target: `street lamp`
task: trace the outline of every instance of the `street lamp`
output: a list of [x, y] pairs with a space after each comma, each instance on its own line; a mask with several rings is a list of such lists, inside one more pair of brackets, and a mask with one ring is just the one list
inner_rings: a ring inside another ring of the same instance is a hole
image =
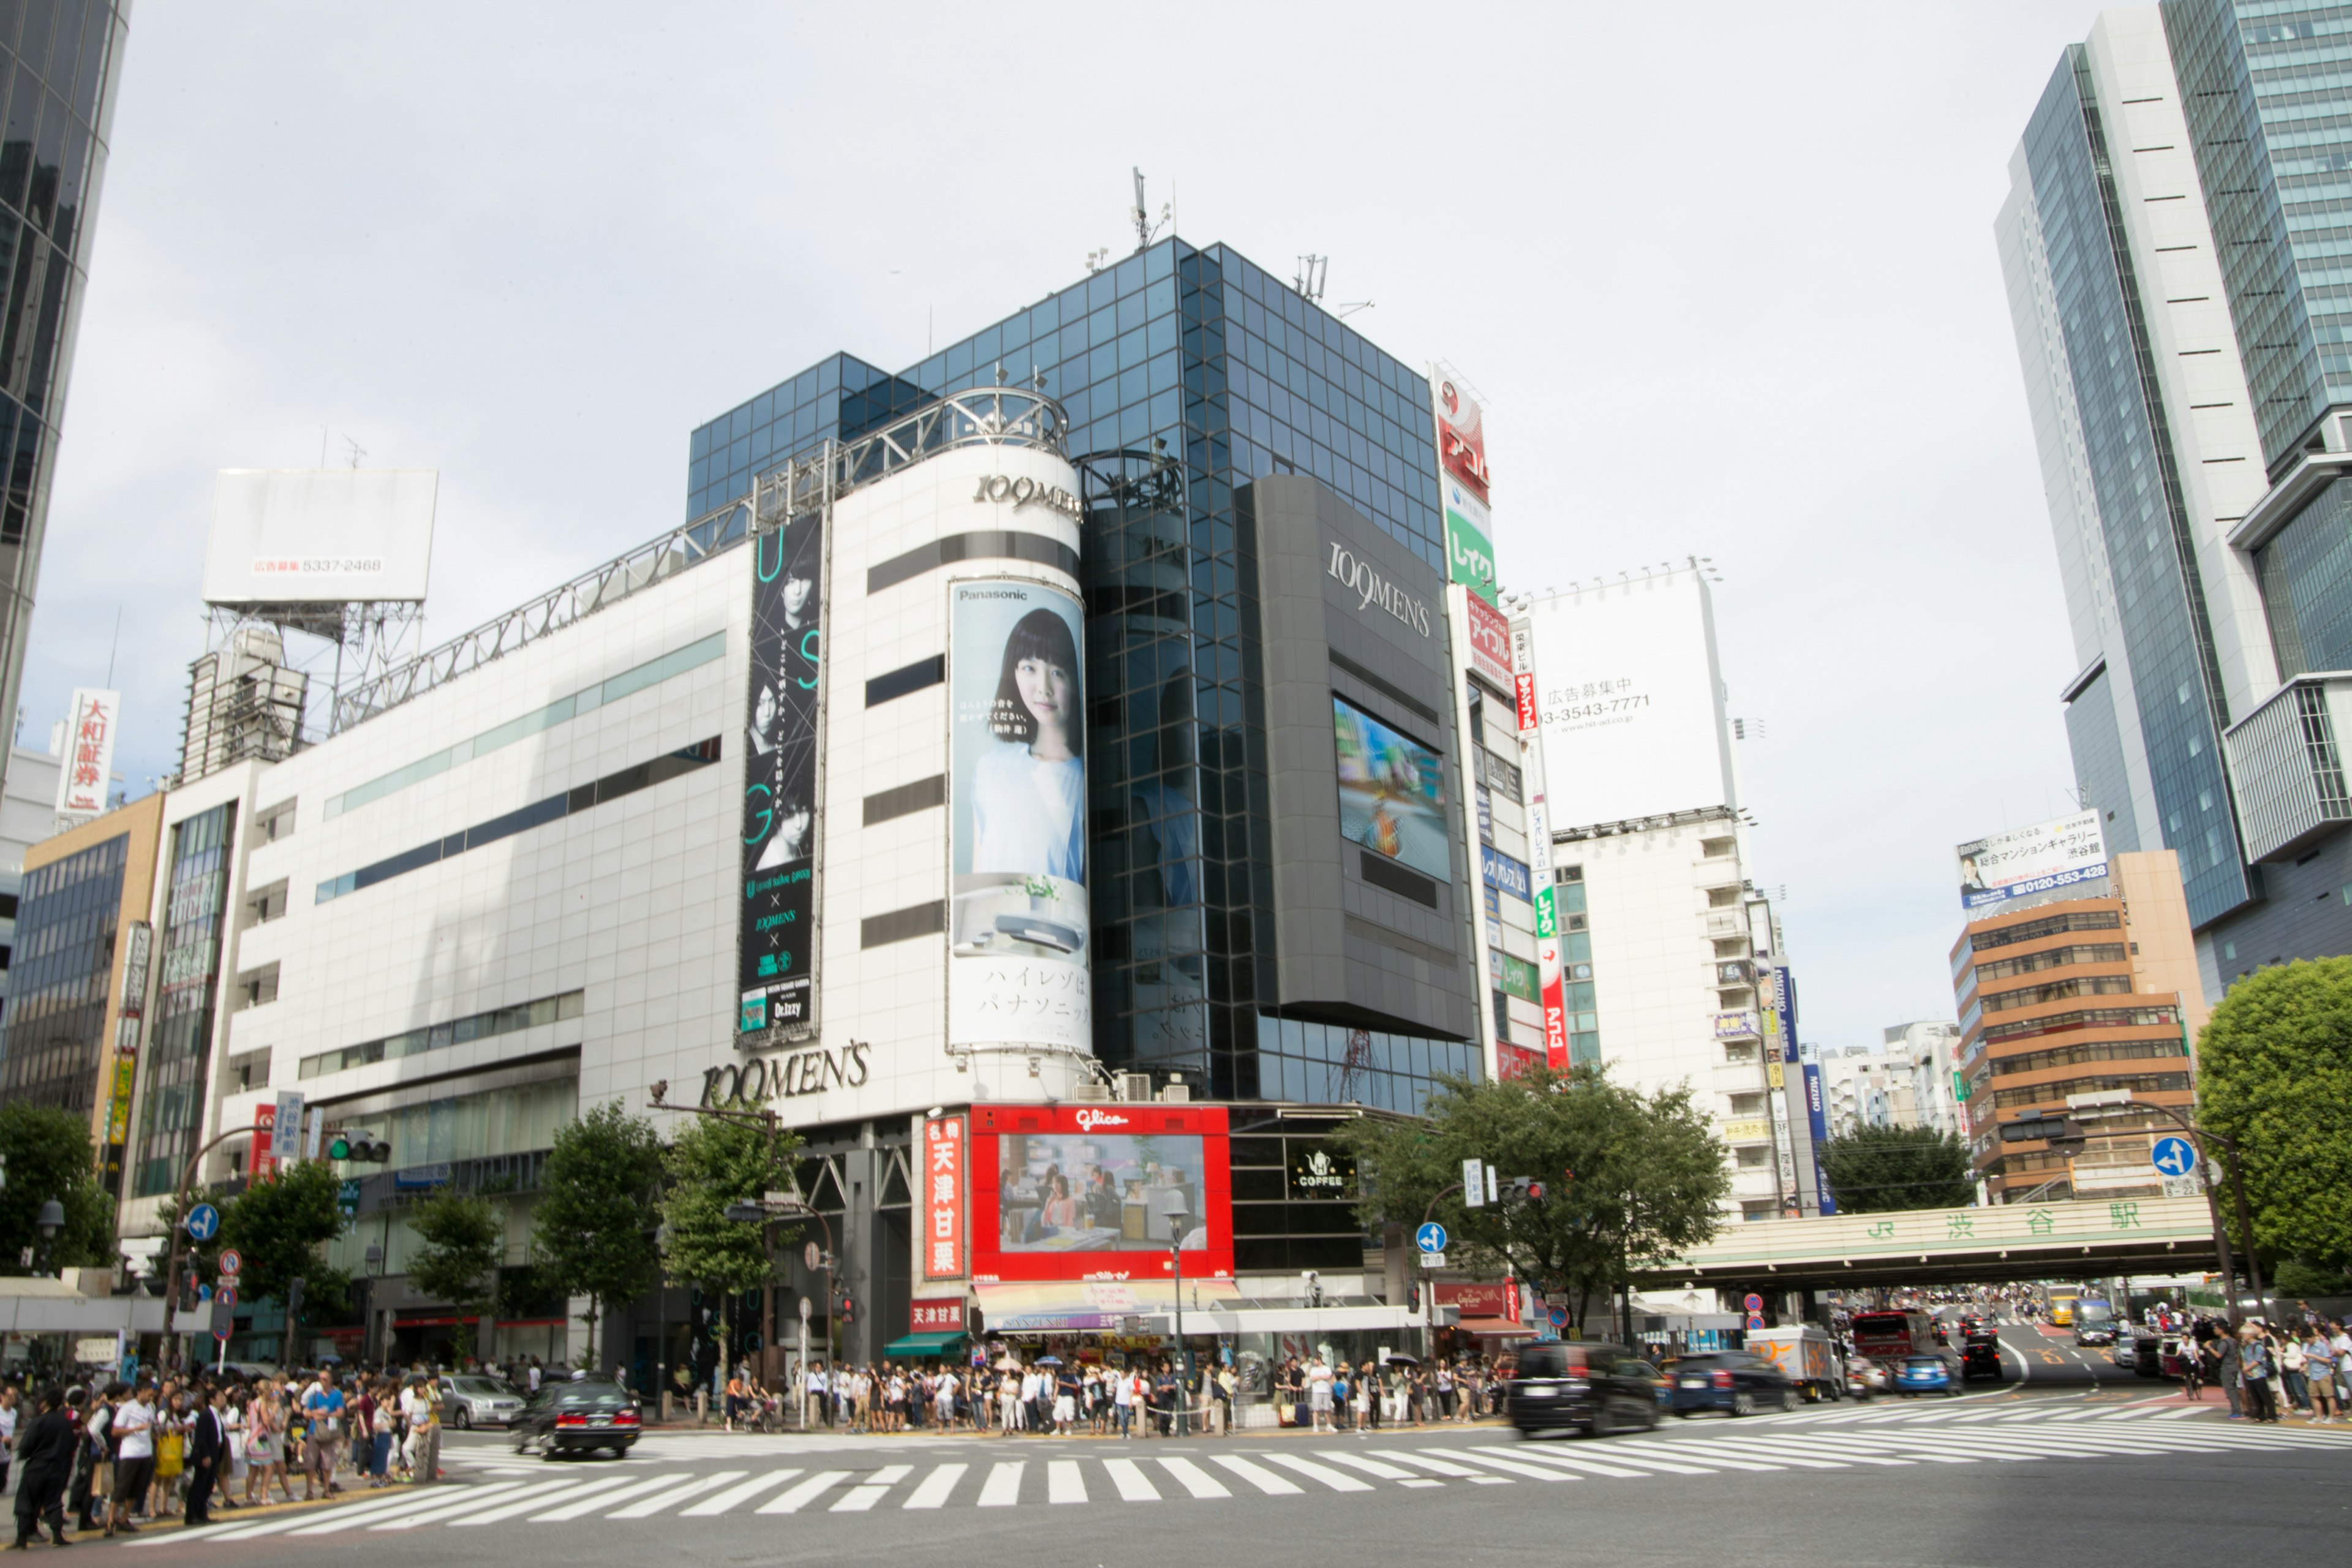
[[378, 1358], [377, 1315], [373, 1300], [376, 1283], [384, 1259], [383, 1248], [378, 1242], [370, 1241], [364, 1249], [363, 1261], [366, 1271], [366, 1289], [364, 1298], [362, 1362], [375, 1363]]
[[2217, 1261], [2223, 1278], [2226, 1316], [2234, 1325], [2239, 1318], [2232, 1256], [2202, 1142], [2209, 1137], [2221, 1144], [2226, 1156], [2226, 1170], [2232, 1190], [2249, 1278], [2263, 1319], [2271, 1315], [2254, 1247], [2253, 1232], [2235, 1141], [2225, 1134], [2207, 1130], [2176, 1109], [2157, 1102], [2137, 1100], [2128, 1088], [2067, 1096], [2069, 1111], [2112, 1111], [2130, 1108], [2155, 1111], [2168, 1118], [2190, 1137], [2198, 1157], [2200, 1184], [2208, 1202], [2217, 1246]]
[[64, 1226], [66, 1217], [62, 1204], [58, 1199], [52, 1198], [44, 1202], [37, 1213], [36, 1228], [41, 1239], [34, 1268], [37, 1274], [48, 1272], [56, 1237]]
[[1168, 1224], [1173, 1287], [1174, 1310], [1173, 1324], [1178, 1363], [1177, 1436], [1187, 1436], [1192, 1368], [1183, 1332], [1181, 1254], [1182, 1241], [1189, 1229], [1189, 1201], [1182, 1188], [1170, 1187], [1160, 1196], [1160, 1210]]

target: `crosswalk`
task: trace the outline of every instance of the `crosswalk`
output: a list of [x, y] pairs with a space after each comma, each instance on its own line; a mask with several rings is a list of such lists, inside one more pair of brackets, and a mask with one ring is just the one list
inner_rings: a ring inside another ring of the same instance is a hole
[[415, 1489], [136, 1544], [230, 1544], [270, 1536], [352, 1538], [420, 1529], [711, 1520], [717, 1518], [1089, 1505], [1134, 1505], [1372, 1492], [1670, 1479], [1775, 1472], [1876, 1471], [1908, 1467], [2016, 1464], [2109, 1457], [2322, 1450], [2352, 1458], [2352, 1436], [2337, 1433], [2167, 1422], [2162, 1408], [2023, 1419], [2011, 1410], [1973, 1421], [1885, 1418], [1818, 1430], [1748, 1422], [1685, 1426], [1656, 1434], [1602, 1441], [1517, 1442], [1484, 1433], [1465, 1443], [1305, 1444], [1294, 1439], [1248, 1445], [1119, 1445], [1118, 1453], [1048, 1449], [1044, 1456], [959, 1458], [830, 1454], [834, 1463], [737, 1464], [699, 1471], [664, 1465], [632, 1472], [607, 1467]]

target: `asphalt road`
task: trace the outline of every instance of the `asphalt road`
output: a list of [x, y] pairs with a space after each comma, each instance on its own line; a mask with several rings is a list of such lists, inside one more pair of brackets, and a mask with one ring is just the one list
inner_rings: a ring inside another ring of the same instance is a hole
[[1592, 1560], [1643, 1563], [2031, 1565], [2073, 1561], [2207, 1568], [2214, 1562], [2333, 1560], [2352, 1524], [2352, 1430], [2248, 1427], [2139, 1380], [2095, 1387], [2079, 1357], [2048, 1364], [2029, 1342], [2026, 1362], [2053, 1374], [1937, 1401], [1831, 1405], [1742, 1420], [1670, 1421], [1657, 1433], [1524, 1443], [1495, 1426], [1315, 1438], [1292, 1435], [1139, 1441], [1032, 1437], [798, 1437], [650, 1433], [625, 1461], [518, 1459], [495, 1435], [452, 1435], [447, 1456], [455, 1484], [270, 1516], [235, 1515], [202, 1535], [150, 1532], [122, 1550], [167, 1552], [175, 1563], [271, 1563], [355, 1552], [377, 1568], [431, 1563], [563, 1564], [685, 1553], [701, 1564], [835, 1563], [879, 1551], [892, 1563], [1045, 1568], [1061, 1564], [1235, 1565], [1323, 1560], [1375, 1563]]

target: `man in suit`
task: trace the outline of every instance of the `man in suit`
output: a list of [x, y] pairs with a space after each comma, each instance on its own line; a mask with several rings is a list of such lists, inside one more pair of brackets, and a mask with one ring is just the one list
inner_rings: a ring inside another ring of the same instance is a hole
[[31, 1418], [21, 1435], [17, 1456], [22, 1467], [15, 1505], [17, 1532], [10, 1550], [25, 1550], [45, 1522], [55, 1545], [65, 1546], [63, 1501], [78, 1453], [85, 1441], [77, 1407], [68, 1407], [57, 1391], [51, 1390], [41, 1395], [39, 1414]]
[[184, 1522], [189, 1529], [212, 1523], [208, 1506], [227, 1458], [227, 1443], [221, 1412], [226, 1398], [226, 1389], [215, 1389], [196, 1409], [190, 1436]]

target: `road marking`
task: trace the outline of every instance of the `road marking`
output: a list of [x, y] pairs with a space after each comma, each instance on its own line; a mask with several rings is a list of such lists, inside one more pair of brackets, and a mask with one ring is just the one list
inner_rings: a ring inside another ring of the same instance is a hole
[[1455, 1479], [1465, 1479], [1480, 1484], [1511, 1484], [1508, 1478], [1484, 1474], [1473, 1468], [1427, 1455], [1396, 1450], [1387, 1450], [1388, 1457], [1399, 1462], [1434, 1471], [1440, 1475]]
[[2158, 1419], [2179, 1419], [2206, 1413], [2207, 1407], [2200, 1404], [2158, 1412]]
[[[396, 1496], [345, 1506], [333, 1511], [337, 1519], [347, 1523], [362, 1522], [415, 1509], [436, 1506], [445, 1499], [428, 1494], [421, 1496], [404, 1489]], [[289, 1531], [320, 1522], [317, 1510], [309, 1510], [205, 1533], [200, 1539], [214, 1543], [235, 1542]], [[156, 1536], [130, 1543], [133, 1549], [174, 1542], [190, 1545], [192, 1538], [178, 1533]], [[497, 1483], [496, 1490], [511, 1490], [514, 1483]]]
[[1162, 1458], [1157, 1462], [1166, 1469], [1196, 1499], [1225, 1499], [1233, 1495], [1222, 1483], [1203, 1471], [1189, 1458]]
[[[1593, 1459], [1544, 1451], [1538, 1455], [1544, 1466], [1619, 1479], [1645, 1479], [1653, 1473], [1639, 1468], [1622, 1467]], [[1515, 1458], [1499, 1462], [1475, 1452], [1465, 1451], [1461, 1457], [1517, 1470], [1528, 1470], [1536, 1468]], [[1549, 1479], [1570, 1479], [1565, 1477], [1554, 1477], [1548, 1468], [1534, 1471]]]
[[1373, 1489], [1370, 1485], [1322, 1464], [1295, 1456], [1283, 1454], [1267, 1454], [1269, 1461], [1318, 1481], [1336, 1491], [1369, 1491]]
[[[1715, 1462], [1713, 1454], [1700, 1455], [1706, 1464], [1688, 1464], [1645, 1452], [1652, 1445], [1631, 1442], [1622, 1442], [1607, 1446], [1608, 1462], [1643, 1467], [1675, 1474], [1702, 1475], [1717, 1473], [1711, 1467]], [[1529, 1453], [1528, 1458], [1548, 1458], [1551, 1456]]]
[[900, 1464], [883, 1467], [863, 1482], [844, 1494], [832, 1504], [829, 1511], [869, 1511], [878, 1503], [888, 1489], [912, 1472], [912, 1465]]
[[[503, 1521], [539, 1508], [547, 1500], [544, 1497], [524, 1497], [520, 1501], [511, 1500], [480, 1512], [471, 1513], [450, 1521], [454, 1527], [470, 1527]], [[576, 1482], [572, 1489], [559, 1495], [566, 1498], [579, 1495], [580, 1484]], [[608, 1489], [593, 1486], [591, 1489], [601, 1492]]]
[[721, 1515], [739, 1505], [803, 1473], [803, 1467], [793, 1467], [773, 1471], [741, 1483], [682, 1510], [680, 1517], [712, 1517]]
[[970, 1468], [966, 1463], [946, 1463], [939, 1466], [918, 1486], [901, 1506], [903, 1510], [929, 1510], [942, 1507], [958, 1482]]
[[755, 1510], [757, 1514], [787, 1514], [800, 1511], [823, 1493], [848, 1477], [850, 1472], [844, 1470], [825, 1470], [816, 1472]]
[[1160, 1496], [1135, 1460], [1121, 1458], [1111, 1458], [1102, 1461], [1110, 1476], [1123, 1501], [1160, 1501]]
[[558, 1508], [532, 1515], [530, 1522], [556, 1522], [574, 1520], [610, 1503], [664, 1486], [682, 1479], [676, 1472], [634, 1479], [610, 1489], [601, 1489], [583, 1500], [569, 1501]]
[[1088, 1500], [1080, 1467], [1077, 1462], [1070, 1460], [1051, 1460], [1046, 1463], [1049, 1504], [1082, 1504]]
[[1284, 1478], [1276, 1475], [1247, 1459], [1230, 1456], [1213, 1456], [1213, 1462], [1247, 1481], [1265, 1494], [1297, 1494], [1303, 1489]]
[[994, 1465], [979, 1498], [977, 1506], [983, 1507], [1013, 1506], [1018, 1503], [1020, 1487], [1026, 1461], [1000, 1461]]
[[[1677, 1437], [1654, 1437], [1649, 1442], [1672, 1445], [1676, 1453], [1687, 1447], [1695, 1450], [1706, 1465], [1736, 1469], [1762, 1472], [1779, 1470], [1787, 1467], [1779, 1463], [1758, 1462], [1747, 1458], [1728, 1457], [1733, 1455], [1747, 1456], [1770, 1438], [1747, 1444], [1737, 1444], [1730, 1439]], [[1528, 1457], [1540, 1458], [1548, 1456], [1530, 1452]]]
[[1327, 1456], [1330, 1462], [1346, 1466], [1379, 1478], [1420, 1486], [1435, 1486], [1443, 1483], [1413, 1476], [1408, 1471], [1382, 1460], [1357, 1455], [1331, 1454]]
[[[474, 1497], [454, 1500], [382, 1521], [370, 1523], [365, 1527], [372, 1531], [408, 1530], [427, 1522], [437, 1522], [480, 1507], [488, 1506], [492, 1500], [478, 1492]], [[528, 1494], [543, 1496], [554, 1492], [568, 1490], [573, 1483], [569, 1478], [541, 1483], [508, 1494], [515, 1500]], [[331, 1521], [289, 1532], [294, 1535], [326, 1534], [343, 1528]]]
[[641, 1499], [606, 1515], [607, 1519], [635, 1519], [649, 1517], [670, 1507], [741, 1479], [747, 1472], [738, 1469], [718, 1471]]

